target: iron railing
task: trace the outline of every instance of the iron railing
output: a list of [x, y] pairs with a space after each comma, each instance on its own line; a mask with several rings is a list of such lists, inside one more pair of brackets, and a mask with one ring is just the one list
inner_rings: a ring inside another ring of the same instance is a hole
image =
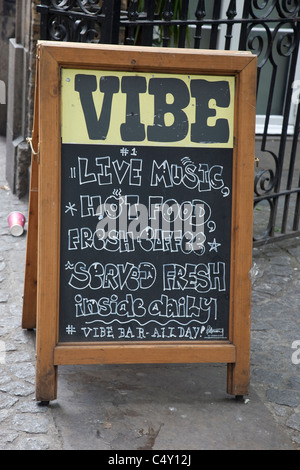
[[[43, 0], [38, 7], [41, 17], [41, 39], [82, 42], [88, 42], [152, 46], [152, 45], [216, 49], [230, 49], [249, 50], [258, 56], [258, 68], [257, 111], [262, 119], [261, 129], [257, 133], [257, 144], [256, 149], [257, 165], [254, 186], [254, 246], [285, 238], [299, 236], [300, 190], [299, 155], [297, 151], [300, 120], [299, 96], [300, 82], [297, 78], [297, 73], [300, 32], [300, 0], [206, 0], [101, 0]], [[271, 132], [273, 119], [278, 121], [276, 129]]]

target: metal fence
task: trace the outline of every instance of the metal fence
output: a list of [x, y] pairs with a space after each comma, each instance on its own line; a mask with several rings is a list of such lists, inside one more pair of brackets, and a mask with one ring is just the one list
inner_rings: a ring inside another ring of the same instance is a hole
[[299, 155], [297, 151], [300, 120], [299, 98], [300, 90], [300, 65], [298, 61], [300, 17], [300, 0], [184, 0], [44, 0], [37, 8], [41, 15], [41, 39], [67, 41], [104, 43], [166, 47], [249, 50], [258, 56], [257, 120], [256, 151], [257, 164], [254, 185], [254, 246], [285, 238], [299, 236], [300, 190], [300, 172]]

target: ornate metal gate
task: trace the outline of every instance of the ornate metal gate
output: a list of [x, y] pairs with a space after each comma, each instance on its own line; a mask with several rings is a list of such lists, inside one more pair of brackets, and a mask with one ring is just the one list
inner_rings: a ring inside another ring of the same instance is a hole
[[300, 62], [298, 58], [300, 31], [300, 0], [247, 0], [241, 1], [229, 0], [67, 0], [43, 0], [37, 8], [41, 15], [41, 39], [66, 41], [129, 44], [215, 49], [230, 49], [249, 50], [258, 55], [256, 174], [254, 184], [254, 246], [300, 235], [299, 223], [300, 203], [300, 157], [297, 151], [300, 120], [299, 96], [300, 92]]

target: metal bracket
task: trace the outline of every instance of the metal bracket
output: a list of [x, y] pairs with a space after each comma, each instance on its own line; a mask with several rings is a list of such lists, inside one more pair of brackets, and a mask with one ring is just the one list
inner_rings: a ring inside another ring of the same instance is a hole
[[27, 137], [26, 140], [29, 145], [31, 149], [31, 151], [34, 157], [38, 157], [37, 158], [38, 165], [40, 162], [40, 153], [39, 144], [38, 142], [38, 147], [37, 151], [34, 150], [32, 142], [32, 138], [31, 137]]

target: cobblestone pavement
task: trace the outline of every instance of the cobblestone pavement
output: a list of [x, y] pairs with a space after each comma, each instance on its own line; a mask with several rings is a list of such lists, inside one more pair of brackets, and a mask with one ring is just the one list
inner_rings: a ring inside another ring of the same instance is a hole
[[62, 447], [50, 410], [37, 406], [35, 399], [35, 339], [33, 331], [22, 330], [21, 326], [25, 260], [26, 250], [26, 232], [20, 237], [12, 237], [9, 232], [7, 218], [10, 212], [17, 210], [22, 212], [28, 219], [28, 200], [21, 201], [11, 193], [5, 179], [5, 140], [0, 137], [0, 449], [16, 449], [20, 450], [39, 449], [58, 449]]
[[253, 249], [253, 279], [252, 302], [251, 384], [274, 416], [276, 421], [285, 427], [291, 439], [300, 446], [300, 286], [300, 238], [295, 238]]
[[[300, 295], [300, 239], [282, 242], [254, 249], [252, 277], [253, 281], [251, 364], [251, 385], [281, 430], [290, 440], [292, 448], [300, 447], [300, 365], [297, 360], [300, 356], [300, 336], [299, 317]], [[14, 237], [9, 234], [7, 216], [12, 210], [19, 210], [28, 216], [28, 200], [20, 201], [12, 194], [5, 181], [5, 140], [0, 138], [0, 449], [37, 450], [47, 449], [51, 450], [64, 449], [63, 438], [55, 420], [55, 409], [48, 407], [38, 407], [35, 401], [35, 332], [21, 329], [22, 305], [26, 243], [26, 233], [20, 237]]]

